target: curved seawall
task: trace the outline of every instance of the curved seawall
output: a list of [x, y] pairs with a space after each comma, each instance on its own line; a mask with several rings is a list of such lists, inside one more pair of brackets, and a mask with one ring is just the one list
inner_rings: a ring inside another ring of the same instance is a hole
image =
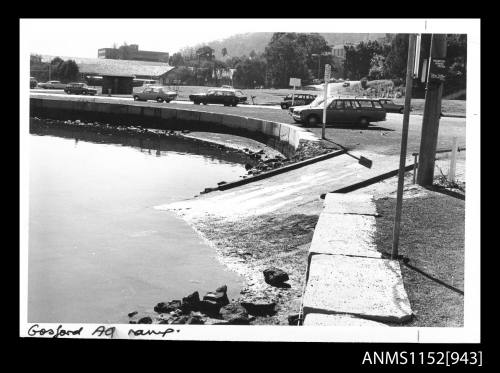
[[254, 139], [267, 145], [279, 151], [288, 157], [293, 155], [301, 143], [320, 141], [314, 134], [302, 128], [293, 125], [238, 115], [162, 106], [158, 104], [125, 100], [109, 99], [101, 97], [78, 97], [64, 96], [58, 97], [40, 94], [30, 96], [30, 115], [63, 119], [79, 119], [96, 121], [119, 125], [131, 125], [168, 130], [185, 130], [215, 132], [233, 134]]

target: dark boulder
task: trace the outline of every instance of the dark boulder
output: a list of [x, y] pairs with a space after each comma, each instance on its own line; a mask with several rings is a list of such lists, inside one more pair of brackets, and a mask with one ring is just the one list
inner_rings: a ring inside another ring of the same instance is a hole
[[219, 311], [222, 306], [218, 304], [215, 301], [203, 300], [199, 302], [199, 311], [200, 311], [207, 315], [211, 317], [219, 317]]
[[248, 325], [250, 321], [248, 314], [245, 308], [241, 304], [235, 303], [230, 303], [220, 309], [220, 314], [222, 318], [228, 322], [228, 324], [241, 325]]
[[241, 304], [246, 310], [249, 314], [257, 316], [263, 316], [274, 315], [276, 312], [275, 308], [276, 304], [275, 302], [267, 303], [246, 302], [242, 302]]
[[137, 322], [137, 324], [152, 324], [152, 318], [148, 316], [140, 318]]
[[248, 170], [252, 169], [253, 167], [251, 164], [247, 163], [245, 165], [245, 169]]
[[154, 308], [154, 311], [158, 313], [168, 313], [176, 310], [181, 308], [182, 304], [180, 300], [174, 300], [170, 302], [161, 302], [157, 304]]
[[182, 303], [181, 308], [184, 313], [188, 313], [191, 311], [198, 311], [200, 301], [199, 294], [197, 291], [193, 293], [182, 299]]
[[220, 308], [228, 304], [229, 304], [229, 300], [227, 296], [227, 286], [225, 285], [218, 288], [214, 292], [209, 292], [204, 296], [202, 301], [199, 304], [199, 310], [207, 315], [217, 317], [219, 313]]
[[263, 272], [266, 284], [267, 283], [273, 286], [282, 286], [284, 282], [288, 281], [289, 277], [287, 273], [282, 270], [275, 267], [266, 268]]
[[136, 311], [132, 311], [134, 312], [130, 312], [128, 315], [128, 317], [132, 317], [138, 314], [138, 312]]

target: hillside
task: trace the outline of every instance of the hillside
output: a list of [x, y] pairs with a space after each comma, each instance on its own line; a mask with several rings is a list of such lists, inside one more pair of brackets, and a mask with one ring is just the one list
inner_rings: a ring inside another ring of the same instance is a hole
[[[207, 45], [214, 49], [216, 58], [221, 59], [222, 57], [221, 50], [226, 47], [229, 57], [248, 55], [253, 50], [257, 53], [263, 53], [273, 34], [272, 32], [254, 32], [256, 33], [237, 34], [227, 38], [184, 48], [183, 50], [196, 49], [204, 45]], [[330, 45], [341, 44], [345, 42], [350, 42], [354, 43], [362, 41], [373, 40], [385, 37], [387, 34], [377, 33], [322, 33], [322, 34]]]

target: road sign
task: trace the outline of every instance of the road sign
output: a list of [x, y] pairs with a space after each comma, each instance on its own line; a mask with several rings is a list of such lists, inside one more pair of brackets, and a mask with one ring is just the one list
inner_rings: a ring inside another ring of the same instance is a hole
[[325, 73], [324, 78], [325, 82], [328, 82], [330, 80], [331, 72], [331, 65], [327, 64], [325, 66]]
[[440, 59], [432, 58], [431, 61], [429, 69], [429, 81], [434, 82], [444, 82], [445, 78], [446, 68], [446, 60], [444, 59]]
[[290, 84], [290, 86], [294, 86], [294, 87], [296, 86], [300, 87], [301, 85], [301, 79], [299, 78], [290, 78], [289, 86]]

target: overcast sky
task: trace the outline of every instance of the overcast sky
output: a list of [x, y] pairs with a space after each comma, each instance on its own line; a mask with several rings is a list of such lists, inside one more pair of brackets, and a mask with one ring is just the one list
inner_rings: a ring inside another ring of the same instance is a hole
[[[125, 42], [139, 45], [139, 49], [174, 53], [187, 46], [193, 46], [200, 43], [222, 39], [235, 34], [250, 32], [362, 32], [377, 33], [410, 31], [421, 32], [424, 25], [438, 24], [443, 21], [417, 19], [395, 20], [374, 19], [370, 20], [334, 19], [180, 19], [21, 19], [21, 42], [31, 53], [79, 57], [97, 57], [97, 48], [112, 47], [115, 42], [118, 46]], [[445, 24], [458, 23], [446, 19]]]

